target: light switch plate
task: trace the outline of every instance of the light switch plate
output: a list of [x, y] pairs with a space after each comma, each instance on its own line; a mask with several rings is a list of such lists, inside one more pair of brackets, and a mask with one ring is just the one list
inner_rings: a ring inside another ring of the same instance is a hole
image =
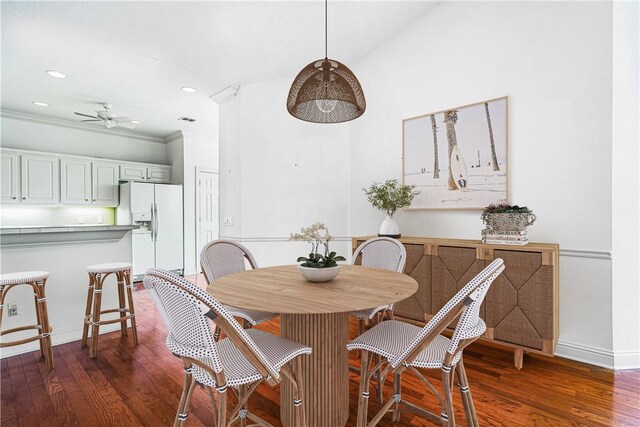
[[231, 226], [233, 225], [233, 221], [232, 217], [224, 217], [223, 224], [226, 226]]
[[80, 216], [79, 218], [78, 216], [78, 224], [84, 224], [85, 222], [85, 221], [84, 217]]

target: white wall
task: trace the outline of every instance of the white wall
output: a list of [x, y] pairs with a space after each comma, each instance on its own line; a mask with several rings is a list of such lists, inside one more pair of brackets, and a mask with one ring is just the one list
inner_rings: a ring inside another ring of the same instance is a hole
[[[183, 174], [184, 192], [184, 224], [185, 270], [185, 274], [194, 274], [200, 270], [199, 263], [199, 255], [196, 248], [197, 241], [196, 234], [196, 224], [197, 220], [196, 203], [196, 168], [204, 168], [218, 172], [219, 170], [219, 138], [217, 134], [208, 139], [188, 135], [183, 133], [184, 155]], [[218, 117], [217, 110], [215, 116]]]
[[293, 77], [243, 86], [235, 99], [221, 105], [221, 223], [225, 216], [232, 216], [235, 224], [231, 227], [221, 224], [221, 236], [241, 241], [252, 251], [261, 266], [293, 263], [297, 257], [307, 254], [309, 249], [304, 243], [286, 241], [290, 234], [317, 221], [324, 222], [336, 239], [331, 248], [344, 256], [349, 254], [347, 213], [348, 205], [348, 124], [320, 125], [301, 121], [290, 116], [285, 107], [286, 97]]
[[[401, 176], [401, 123], [405, 118], [505, 95], [509, 95], [509, 201], [531, 207], [539, 217], [530, 231], [531, 241], [559, 242], [561, 249], [560, 342], [556, 353], [609, 366], [613, 366], [611, 291], [612, 205], [611, 201], [612, 5], [605, 2], [447, 2], [441, 4], [416, 23], [353, 66], [367, 95], [368, 112], [350, 126], [350, 231], [352, 235], [372, 234], [384, 216], [368, 205], [359, 188], [372, 182]], [[482, 226], [479, 211], [411, 211], [399, 213], [398, 220], [403, 234], [409, 235], [479, 239]]]
[[639, 199], [640, 195], [639, 152], [639, 84], [640, 69], [639, 65], [640, 39], [639, 25], [640, 17], [640, 8], [638, 2], [614, 2], [613, 7], [613, 163], [613, 185], [612, 189], [613, 211], [613, 346], [616, 368], [640, 368], [640, 275], [638, 261], [640, 257], [639, 242], [640, 206]]
[[166, 161], [166, 149], [161, 140], [157, 141], [118, 135], [113, 133], [90, 131], [62, 125], [15, 118], [3, 114], [0, 121], [1, 129], [1, 146], [6, 147], [83, 156], [100, 157], [111, 159], [164, 164]]

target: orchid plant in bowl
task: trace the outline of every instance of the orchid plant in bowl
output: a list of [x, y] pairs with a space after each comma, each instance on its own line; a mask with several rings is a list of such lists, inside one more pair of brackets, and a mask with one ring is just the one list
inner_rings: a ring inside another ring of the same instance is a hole
[[302, 276], [307, 280], [313, 282], [324, 282], [329, 281], [336, 277], [340, 270], [340, 265], [337, 264], [338, 261], [346, 261], [345, 257], [337, 255], [335, 251], [329, 251], [329, 241], [333, 239], [328, 230], [323, 223], [317, 222], [306, 228], [302, 228], [300, 233], [291, 233], [289, 241], [305, 241], [311, 244], [312, 250], [307, 257], [299, 257], [296, 262], [302, 262], [299, 266], [299, 270]]

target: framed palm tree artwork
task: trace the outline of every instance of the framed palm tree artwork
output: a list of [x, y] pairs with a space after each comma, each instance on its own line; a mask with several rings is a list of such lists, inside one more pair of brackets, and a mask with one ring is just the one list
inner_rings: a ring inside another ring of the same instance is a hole
[[507, 96], [449, 109], [403, 120], [403, 184], [416, 185], [420, 193], [414, 200], [409, 209], [482, 209], [491, 203], [508, 203], [507, 178], [508, 174], [507, 153], [507, 133], [508, 99]]

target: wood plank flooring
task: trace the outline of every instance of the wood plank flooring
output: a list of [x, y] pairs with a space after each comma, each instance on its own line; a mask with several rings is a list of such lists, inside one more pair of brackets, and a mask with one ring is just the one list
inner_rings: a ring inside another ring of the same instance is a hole
[[[182, 387], [182, 365], [165, 347], [166, 332], [160, 316], [146, 292], [142, 290], [135, 293], [135, 299], [140, 345], [134, 348], [130, 337], [121, 337], [118, 331], [100, 337], [98, 359], [89, 359], [88, 349], [81, 349], [79, 341], [54, 347], [55, 370], [48, 372], [37, 351], [1, 360], [1, 426], [172, 426]], [[640, 426], [640, 371], [615, 372], [563, 359], [532, 355], [526, 357], [523, 371], [514, 370], [512, 352], [477, 342], [465, 351], [465, 362], [481, 426]], [[279, 425], [279, 389], [262, 385], [250, 401], [250, 410], [275, 425]], [[206, 392], [196, 388], [186, 426], [214, 425]], [[414, 377], [406, 376], [403, 382], [403, 398], [437, 410], [437, 402]], [[350, 390], [351, 402], [348, 426], [356, 426], [358, 376], [351, 374]], [[387, 415], [379, 426], [428, 426], [432, 423], [405, 413], [400, 422], [393, 424]], [[458, 425], [464, 423], [460, 395], [456, 390], [454, 398]], [[259, 327], [276, 334], [280, 331], [276, 320]], [[425, 372], [439, 386], [439, 372]], [[370, 416], [378, 408], [372, 398]], [[355, 336], [356, 326], [351, 323], [351, 337]], [[350, 362], [357, 364], [355, 352]]]

